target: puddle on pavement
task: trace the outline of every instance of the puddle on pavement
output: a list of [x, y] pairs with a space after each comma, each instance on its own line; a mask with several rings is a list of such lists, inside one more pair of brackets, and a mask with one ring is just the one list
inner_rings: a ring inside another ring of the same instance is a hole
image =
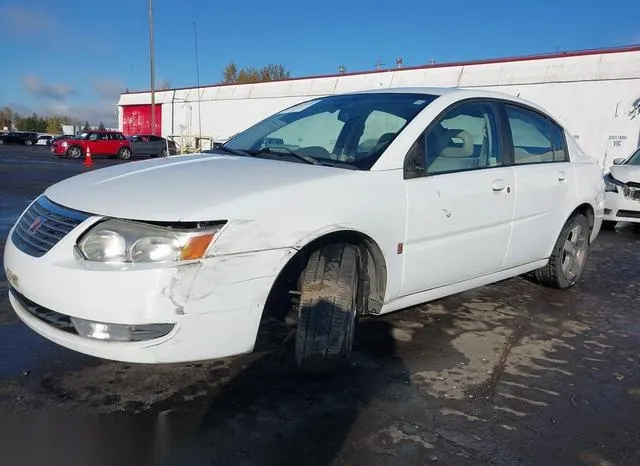
[[0, 201], [0, 239], [4, 239], [7, 233], [24, 210], [28, 206], [32, 199], [23, 196], [7, 195], [5, 193]]

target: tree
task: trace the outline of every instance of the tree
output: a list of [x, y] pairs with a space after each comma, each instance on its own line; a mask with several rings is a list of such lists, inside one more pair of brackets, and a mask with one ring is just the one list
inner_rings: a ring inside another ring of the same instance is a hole
[[17, 129], [21, 131], [38, 132], [45, 132], [47, 127], [47, 120], [35, 113], [34, 112], [31, 116], [23, 118], [16, 118], [15, 122]]
[[245, 67], [239, 70], [235, 63], [231, 62], [223, 68], [223, 78], [222, 83], [227, 84], [238, 84], [247, 83], [264, 82], [289, 79], [291, 74], [282, 64], [269, 64], [259, 69], [252, 67]]
[[47, 122], [45, 131], [48, 133], [54, 133], [52, 134], [62, 133], [62, 125], [77, 124], [73, 119], [67, 116], [61, 115], [52, 115], [47, 118], [46, 121]]
[[98, 129], [101, 130], [105, 130], [105, 126], [103, 122], [101, 121], [99, 124]]
[[89, 124], [88, 120], [86, 120], [83, 126], [83, 130], [87, 131], [91, 129]]
[[5, 127], [10, 130], [14, 122], [16, 116], [11, 108], [5, 105], [0, 111], [0, 130], [4, 129]]

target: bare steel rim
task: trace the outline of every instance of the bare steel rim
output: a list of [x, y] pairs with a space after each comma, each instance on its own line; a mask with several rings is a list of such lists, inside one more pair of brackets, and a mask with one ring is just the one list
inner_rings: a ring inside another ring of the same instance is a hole
[[564, 243], [562, 257], [562, 270], [566, 279], [571, 282], [576, 280], [580, 274], [584, 265], [588, 244], [588, 240], [586, 230], [580, 225], [576, 223], [570, 231]]

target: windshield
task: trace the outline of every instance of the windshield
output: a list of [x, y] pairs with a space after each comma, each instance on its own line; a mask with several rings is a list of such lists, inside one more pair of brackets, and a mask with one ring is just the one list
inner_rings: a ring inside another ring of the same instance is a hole
[[370, 169], [397, 135], [415, 116], [438, 96], [433, 95], [406, 93], [364, 93], [319, 98], [296, 105], [271, 116], [230, 139], [223, 147], [253, 155], [276, 153], [289, 160], [300, 161], [300, 156], [310, 157], [322, 164], [329, 165], [349, 164], [353, 168]]
[[640, 148], [638, 148], [634, 154], [630, 157], [626, 163], [626, 164], [631, 165], [640, 165]]
[[87, 139], [90, 133], [86, 132], [83, 132], [76, 138], [82, 140]]

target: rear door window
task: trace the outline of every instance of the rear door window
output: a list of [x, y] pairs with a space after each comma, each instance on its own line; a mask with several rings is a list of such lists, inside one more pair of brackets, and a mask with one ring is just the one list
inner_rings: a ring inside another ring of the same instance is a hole
[[512, 105], [505, 105], [506, 112], [511, 133], [513, 146], [514, 164], [519, 165], [564, 161], [566, 152], [564, 141], [560, 147], [560, 140], [556, 151], [552, 135], [552, 123], [548, 118], [535, 111]]

